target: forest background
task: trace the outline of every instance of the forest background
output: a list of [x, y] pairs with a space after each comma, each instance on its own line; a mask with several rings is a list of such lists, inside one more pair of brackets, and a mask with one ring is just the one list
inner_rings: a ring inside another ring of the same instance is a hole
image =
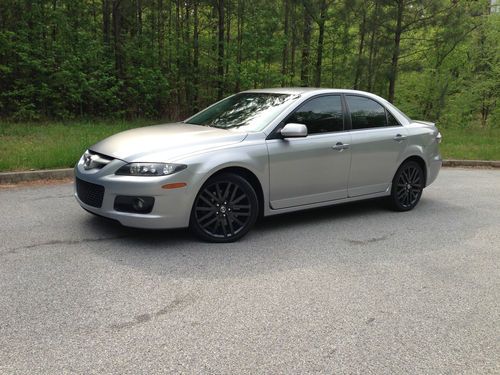
[[388, 99], [413, 118], [436, 122], [445, 135], [443, 146], [445, 157], [500, 159], [500, 6], [493, 0], [110, 0], [0, 0], [0, 170], [55, 167], [71, 165], [84, 149], [101, 137], [129, 127], [182, 119], [225, 96], [246, 89], [263, 87], [300, 86], [351, 88], [373, 92]]

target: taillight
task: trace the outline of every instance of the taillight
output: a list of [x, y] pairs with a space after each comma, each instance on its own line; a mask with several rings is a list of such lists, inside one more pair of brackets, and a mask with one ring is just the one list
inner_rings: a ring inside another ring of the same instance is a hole
[[436, 139], [437, 143], [441, 143], [442, 141], [442, 136], [440, 132], [438, 132], [437, 136], [436, 134]]

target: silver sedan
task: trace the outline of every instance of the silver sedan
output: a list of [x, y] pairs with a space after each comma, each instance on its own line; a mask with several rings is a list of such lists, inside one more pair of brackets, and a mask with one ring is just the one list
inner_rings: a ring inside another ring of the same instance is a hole
[[433, 123], [412, 120], [394, 106], [382, 98], [370, 93], [351, 90], [296, 88], [245, 90], [213, 105], [182, 122], [133, 129], [112, 136], [90, 147], [75, 166], [75, 195], [79, 204], [89, 212], [116, 220], [126, 226], [144, 228], [174, 228], [187, 227], [204, 240], [216, 242], [230, 242], [239, 239], [249, 231], [259, 216], [267, 216], [311, 208], [377, 197], [386, 197], [392, 208], [398, 211], [408, 211], [416, 206], [424, 188], [436, 179], [442, 163], [439, 148], [441, 135]]

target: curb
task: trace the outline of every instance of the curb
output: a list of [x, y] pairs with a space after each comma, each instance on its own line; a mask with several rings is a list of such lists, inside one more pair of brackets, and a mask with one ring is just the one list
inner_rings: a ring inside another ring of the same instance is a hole
[[447, 160], [443, 160], [443, 166], [446, 167], [477, 167], [496, 168], [500, 168], [500, 161], [495, 161], [473, 160], [463, 160], [449, 159]]
[[10, 172], [0, 173], [0, 185], [5, 184], [14, 184], [24, 182], [39, 180], [56, 180], [61, 179], [70, 178], [74, 177], [74, 172], [73, 168], [69, 168], [65, 169], [38, 170], [34, 171]]
[[[5, 184], [13, 184], [21, 182], [40, 180], [55, 180], [75, 177], [73, 168], [68, 168], [66, 169], [36, 170], [36, 171], [8, 172], [4, 172], [0, 173], [0, 185]], [[443, 160], [443, 167], [468, 167], [491, 168], [500, 168], [500, 161], [469, 160], [462, 160], [451, 159], [447, 160]]]

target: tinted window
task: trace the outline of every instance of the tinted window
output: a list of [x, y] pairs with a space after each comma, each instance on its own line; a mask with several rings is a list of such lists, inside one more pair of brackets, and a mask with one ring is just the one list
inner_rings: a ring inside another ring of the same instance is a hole
[[232, 128], [246, 126], [248, 130], [261, 130], [298, 97], [296, 96], [284, 94], [264, 93], [240, 93], [227, 98], [211, 107], [188, 119], [186, 123], [227, 129]]
[[328, 132], [341, 131], [344, 129], [343, 122], [343, 114], [341, 101], [341, 97], [337, 95], [333, 96], [324, 96], [312, 99], [301, 106], [288, 118], [287, 123], [297, 123], [304, 124], [307, 126], [309, 134], [322, 133]]
[[356, 96], [346, 96], [347, 101], [351, 115], [352, 129], [358, 129], [388, 126], [385, 108], [381, 105], [373, 100], [364, 97]]

